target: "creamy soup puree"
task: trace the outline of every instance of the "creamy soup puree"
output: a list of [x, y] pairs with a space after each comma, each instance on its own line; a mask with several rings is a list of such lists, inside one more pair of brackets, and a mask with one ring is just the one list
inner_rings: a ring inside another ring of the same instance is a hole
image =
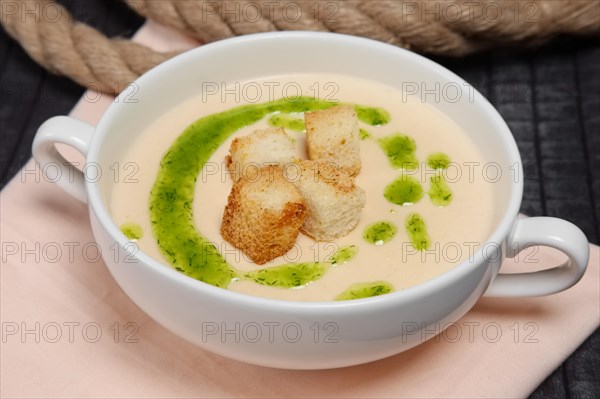
[[[299, 75], [266, 78], [227, 86], [212, 84], [210, 90], [157, 117], [138, 137], [121, 161], [136, 166], [135, 178], [117, 181], [112, 192], [110, 208], [114, 219], [125, 234], [147, 254], [194, 278], [237, 292], [263, 297], [299, 301], [322, 301], [352, 299], [383, 294], [404, 289], [431, 279], [470, 257], [488, 239], [496, 218], [492, 183], [485, 175], [485, 164], [479, 151], [457, 124], [433, 106], [403, 95], [399, 90], [370, 81], [335, 75]], [[354, 104], [360, 124], [362, 169], [355, 182], [366, 191], [366, 204], [359, 224], [351, 233], [333, 242], [317, 242], [301, 233], [293, 248], [285, 255], [259, 267], [220, 236], [222, 214], [233, 183], [225, 165], [225, 157], [234, 138], [268, 126], [282, 126], [297, 145], [299, 158], [306, 158], [303, 111], [327, 108], [340, 102]]]

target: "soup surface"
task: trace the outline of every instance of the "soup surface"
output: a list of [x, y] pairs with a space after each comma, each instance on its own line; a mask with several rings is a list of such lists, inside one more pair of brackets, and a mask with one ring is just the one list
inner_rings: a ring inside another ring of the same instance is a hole
[[[370, 81], [335, 75], [299, 75], [274, 77], [226, 86], [220, 83], [206, 84], [204, 93], [157, 117], [137, 138], [121, 161], [121, 167], [132, 172], [115, 183], [111, 196], [110, 209], [115, 221], [127, 236], [136, 241], [142, 251], [193, 277], [234, 291], [262, 297], [302, 301], [324, 301], [371, 296], [404, 289], [431, 279], [470, 257], [489, 237], [495, 220], [493, 186], [494, 171], [487, 167], [478, 150], [456, 123], [434, 107], [404, 94], [399, 90]], [[225, 164], [225, 157], [234, 138], [271, 125], [280, 125], [297, 144], [298, 158], [306, 158], [302, 109], [326, 108], [340, 102], [355, 104], [361, 129], [361, 171], [355, 182], [366, 191], [366, 204], [359, 224], [350, 234], [333, 242], [319, 242], [300, 234], [295, 246], [287, 254], [261, 266], [254, 264], [243, 253], [224, 241], [220, 234], [221, 221], [232, 183]], [[292, 275], [298, 278], [289, 284]]]

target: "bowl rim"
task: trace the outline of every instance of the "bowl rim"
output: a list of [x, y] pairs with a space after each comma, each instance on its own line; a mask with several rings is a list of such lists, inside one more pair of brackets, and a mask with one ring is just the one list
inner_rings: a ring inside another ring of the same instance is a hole
[[[140, 250], [133, 255], [139, 262], [164, 278], [193, 290], [197, 290], [214, 297], [220, 301], [290, 311], [325, 312], [334, 309], [338, 312], [364, 308], [393, 306], [429, 295], [462, 278], [480, 266], [487, 263], [484, 258], [483, 250], [487, 243], [502, 244], [511, 231], [520, 209], [523, 191], [523, 182], [521, 178], [511, 182], [512, 191], [509, 196], [508, 205], [501, 214], [499, 222], [483, 244], [479, 246], [473, 256], [472, 261], [466, 260], [435, 277], [422, 283], [384, 295], [347, 301], [296, 301], [266, 298], [237, 292], [213, 286], [180, 273], [164, 262], [148, 255]], [[497, 111], [482, 94], [453, 72], [429, 59], [406, 49], [371, 39], [349, 35], [329, 32], [289, 31], [250, 34], [216, 41], [184, 52], [156, 66], [138, 78], [135, 83], [140, 86], [152, 84], [170, 69], [209, 55], [211, 51], [239, 44], [250, 46], [254, 43], [285, 39], [288, 46], [291, 41], [312, 41], [317, 46], [325, 42], [329, 45], [334, 44], [350, 44], [358, 46], [367, 46], [382, 52], [394, 52], [403, 57], [421, 65], [442, 78], [467, 85], [473, 92], [473, 103], [486, 114], [502, 133], [502, 141], [509, 153], [511, 164], [517, 163], [522, 177], [522, 163], [516, 142], [506, 123]], [[98, 184], [84, 178], [87, 193], [89, 207], [112, 240], [123, 247], [130, 242], [119, 229], [102, 200]], [[110, 133], [105, 127], [110, 125], [115, 116], [123, 110], [121, 96], [129, 95], [123, 91], [111, 104], [98, 123], [91, 140], [86, 162], [97, 161], [104, 138]]]

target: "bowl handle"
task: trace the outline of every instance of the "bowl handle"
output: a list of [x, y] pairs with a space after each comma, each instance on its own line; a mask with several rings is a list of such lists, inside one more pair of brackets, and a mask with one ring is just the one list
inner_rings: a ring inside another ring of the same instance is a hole
[[[88, 150], [90, 141], [94, 130], [93, 126], [79, 120], [65, 116], [56, 116], [43, 123], [39, 128], [33, 141], [32, 148], [33, 157], [39, 164], [46, 179], [55, 183], [65, 191], [82, 202], [87, 202], [87, 196], [84, 181], [84, 174], [62, 156], [55, 147], [55, 143], [62, 143], [73, 147], [85, 156]], [[51, 170], [58, 170], [55, 176], [51, 176], [47, 173]], [[49, 168], [50, 164], [54, 168]]]
[[572, 223], [561, 219], [549, 217], [532, 217], [517, 220], [511, 234], [507, 240], [508, 250], [515, 249], [509, 256], [513, 257], [526, 248], [536, 245], [548, 246], [560, 250], [568, 256], [568, 261], [559, 266], [539, 271], [509, 274], [499, 273], [486, 292], [484, 296], [499, 297], [525, 297], [549, 295], [568, 289], [579, 281], [586, 269], [589, 257], [589, 245], [586, 237], [582, 231]]

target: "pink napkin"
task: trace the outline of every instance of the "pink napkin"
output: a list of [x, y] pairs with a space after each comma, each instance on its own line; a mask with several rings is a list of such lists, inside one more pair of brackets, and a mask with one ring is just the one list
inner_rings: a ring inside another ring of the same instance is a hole
[[[371, 364], [326, 371], [295, 371], [271, 369], [242, 363], [211, 354], [180, 339], [159, 326], [131, 302], [114, 281], [100, 258], [89, 225], [86, 207], [44, 179], [31, 160], [0, 194], [2, 265], [0, 269], [0, 397], [205, 397], [218, 398], [251, 397], [255, 398], [282, 397], [394, 398], [407, 397], [521, 397], [527, 395], [598, 327], [600, 320], [600, 248], [592, 246], [588, 270], [580, 282], [570, 290], [552, 296], [526, 299], [483, 299], [463, 318], [443, 333], [410, 351]], [[194, 44], [172, 32], [149, 21], [135, 38], [160, 49], [185, 48]], [[506, 262], [506, 270], [535, 269], [559, 264], [565, 257], [553, 250], [542, 249], [538, 252], [522, 253], [516, 262]], [[96, 96], [88, 95], [73, 109], [72, 116], [95, 124], [112, 99], [106, 96], [95, 102], [85, 101]], [[431, 329], [428, 338], [437, 332]]]

